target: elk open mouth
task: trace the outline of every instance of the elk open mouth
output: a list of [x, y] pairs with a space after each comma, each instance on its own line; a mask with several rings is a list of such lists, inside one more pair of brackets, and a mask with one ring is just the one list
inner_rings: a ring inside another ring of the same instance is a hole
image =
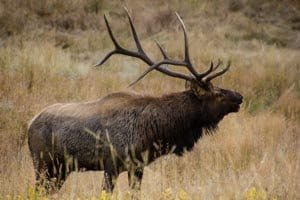
[[243, 101], [236, 101], [238, 102], [234, 102], [232, 105], [232, 112], [238, 112], [240, 110], [240, 106], [242, 102]]
[[240, 104], [235, 104], [234, 109], [233, 108], [234, 112], [238, 112], [240, 109]]

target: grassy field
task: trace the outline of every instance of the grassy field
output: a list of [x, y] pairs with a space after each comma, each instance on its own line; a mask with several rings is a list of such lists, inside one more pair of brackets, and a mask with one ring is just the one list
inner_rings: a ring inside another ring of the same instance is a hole
[[[162, 59], [153, 41], [155, 38], [162, 43], [172, 57], [181, 58], [183, 54], [183, 37], [173, 12], [177, 10], [185, 22], [188, 31], [192, 60], [200, 71], [206, 69], [211, 60], [232, 60], [232, 68], [228, 73], [214, 82], [218, 86], [239, 91], [245, 98], [241, 111], [226, 117], [220, 124], [218, 131], [212, 135], [205, 135], [198, 143], [193, 151], [179, 158], [172, 155], [161, 158], [146, 168], [141, 191], [142, 199], [281, 199], [300, 200], [300, 45], [300, 2], [291, 0], [227, 0], [223, 1], [195, 0], [146, 1], [66, 0], [0, 0], [0, 199], [105, 199], [105, 195], [101, 193], [102, 172], [73, 173], [56, 195], [44, 196], [42, 192], [34, 192], [34, 171], [28, 148], [26, 131], [29, 120], [44, 107], [57, 102], [70, 102], [94, 100], [112, 92], [133, 90], [138, 92], [156, 96], [183, 90], [185, 83], [165, 76], [154, 71], [132, 88], [127, 88], [128, 84], [144, 70], [146, 66], [135, 59], [116, 56], [99, 69], [91, 67], [113, 47], [104, 26], [103, 13], [108, 14], [115, 35], [124, 46], [134, 48], [123, 6], [127, 6], [131, 12], [145, 50], [155, 59]], [[127, 174], [122, 174], [118, 180], [117, 187], [113, 195], [113, 199], [129, 199], [130, 195], [127, 184]]]

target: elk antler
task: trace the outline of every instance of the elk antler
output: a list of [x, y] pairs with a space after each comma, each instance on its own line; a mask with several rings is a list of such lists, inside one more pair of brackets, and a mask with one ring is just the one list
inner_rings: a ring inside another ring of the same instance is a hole
[[[207, 77], [205, 77], [217, 69], [221, 63], [220, 60], [216, 66], [211, 62], [211, 66], [207, 71], [201, 74], [198, 73], [193, 66], [190, 60], [189, 53], [188, 39], [185, 26], [182, 19], [177, 12], [175, 13], [180, 23], [180, 25], [183, 30], [184, 36], [184, 51], [185, 56], [183, 61], [170, 59], [167, 55], [166, 51], [163, 48], [157, 41], [155, 41], [164, 58], [163, 60], [156, 63], [150, 59], [143, 49], [137, 34], [130, 15], [126, 7], [123, 9], [125, 9], [130, 25], [132, 34], [136, 45], [137, 51], [133, 51], [125, 49], [118, 43], [113, 34], [105, 14], [104, 17], [105, 23], [110, 37], [114, 45], [115, 49], [109, 52], [102, 60], [98, 62], [95, 66], [99, 66], [106, 62], [111, 56], [115, 54], [119, 54], [139, 58], [150, 66], [134, 81], [129, 85], [131, 86], [135, 84], [150, 72], [155, 69], [166, 75], [177, 78], [183, 79], [189, 81], [196, 80], [203, 83], [206, 83], [219, 76], [225, 73], [230, 67], [230, 62], [226, 68], [221, 71]], [[188, 75], [173, 71], [169, 69], [161, 67], [161, 65], [167, 65], [184, 66], [190, 71], [191, 75]]]

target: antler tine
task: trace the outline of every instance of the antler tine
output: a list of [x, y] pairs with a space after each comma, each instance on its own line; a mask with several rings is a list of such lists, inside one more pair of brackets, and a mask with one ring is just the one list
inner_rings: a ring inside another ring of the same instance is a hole
[[176, 11], [175, 13], [178, 19], [183, 30], [184, 36], [184, 43], [185, 53], [185, 57], [184, 61], [186, 62], [186, 66], [191, 73], [196, 77], [198, 76], [198, 74], [197, 72], [194, 68], [190, 60], [189, 53], [188, 39], [186, 31], [185, 25], [179, 14]]
[[209, 74], [214, 71], [220, 66], [222, 62], [219, 60], [218, 61], [218, 62], [216, 66], [213, 65], [215, 64], [211, 61], [210, 67], [206, 72], [199, 74], [198, 73], [197, 79], [200, 80]]
[[140, 42], [134, 26], [132, 20], [132, 19], [127, 8], [125, 6], [124, 9], [128, 18], [130, 25], [134, 40], [136, 44], [136, 46], [138, 50], [138, 52], [139, 52], [146, 55], [146, 54], [143, 49]]
[[[213, 71], [214, 71], [219, 68], [219, 67], [223, 62], [219, 59], [218, 58], [218, 63], [217, 64], [214, 68]], [[230, 64], [230, 61], [229, 62]]]
[[166, 64], [177, 65], [182, 65], [182, 63], [178, 61], [172, 61], [168, 59], [166, 59], [158, 63], [156, 63], [151, 66], [144, 71], [136, 80], [131, 83], [130, 83], [129, 87], [133, 86], [135, 84], [140, 80], [145, 77], [148, 73], [155, 69], [156, 69], [165, 74], [176, 78], [180, 78], [188, 81], [192, 81], [194, 78], [188, 75], [183, 74], [176, 72], [171, 71], [167, 69], [161, 68], [160, 69], [160, 65]]
[[118, 44], [118, 43], [114, 36], [108, 21], [106, 16], [104, 13], [104, 18], [107, 29], [110, 37], [113, 43], [116, 48], [117, 49], [122, 47]]
[[149, 73], [155, 69], [170, 76], [183, 79], [189, 81], [193, 80], [194, 78], [190, 76], [176, 72], [171, 71], [167, 69], [161, 68], [160, 65], [167, 64], [175, 65], [180, 66], [186, 66], [187, 63], [184, 61], [178, 61], [169, 59], [166, 52], [162, 46], [161, 46], [157, 40], [155, 40], [155, 42], [162, 54], [164, 58], [165, 59], [161, 61], [152, 65], [147, 69], [134, 81], [129, 85], [129, 87], [132, 86], [147, 75]]
[[107, 59], [108, 61], [109, 57], [110, 57], [114, 54], [118, 53], [115, 51], [117, 50], [112, 50], [114, 51], [111, 51], [105, 55], [105, 57], [96, 64], [92, 66], [95, 67], [97, 67], [102, 65], [102, 64], [106, 62]]
[[197, 79], [200, 80], [204, 77], [206, 76], [214, 70], [214, 65], [212, 61], [211, 62], [210, 67], [206, 72], [199, 74], [198, 73]]
[[111, 29], [109, 23], [105, 14], [104, 13], [104, 18], [106, 26], [107, 29], [110, 37], [115, 47], [115, 49], [111, 51], [107, 54], [106, 55], [104, 58], [95, 65], [93, 66], [96, 67], [102, 65], [108, 58], [114, 54], [119, 53], [119, 49], [123, 49], [122, 48], [119, 44], [115, 38]]
[[209, 76], [202, 79], [204, 82], [209, 82], [213, 79], [223, 74], [229, 70], [231, 63], [230, 61], [229, 61], [226, 67], [222, 70], [214, 74]]
[[124, 47], [121, 47], [114, 36], [108, 21], [106, 15], [104, 15], [104, 18], [107, 29], [110, 37], [115, 47], [115, 49], [111, 51], [100, 61], [95, 65], [94, 66], [96, 67], [101, 65], [109, 58], [113, 55], [116, 54], [121, 54], [138, 58], [142, 59], [145, 62], [149, 65], [152, 65], [153, 63], [145, 53], [142, 48], [137, 36], [136, 32], [129, 14], [127, 10], [125, 9], [129, 19], [130, 23], [130, 24], [134, 38], [135, 41], [138, 49], [138, 52], [131, 51], [123, 48]]
[[165, 50], [164, 49], [159, 43], [157, 40], [154, 40], [156, 44], [161, 52], [164, 58], [164, 59], [168, 59], [168, 57]]

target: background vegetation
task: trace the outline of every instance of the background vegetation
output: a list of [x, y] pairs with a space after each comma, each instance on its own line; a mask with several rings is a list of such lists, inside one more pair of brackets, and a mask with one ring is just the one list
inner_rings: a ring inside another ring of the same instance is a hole
[[[166, 156], [146, 168], [141, 194], [143, 199], [300, 199], [300, 137], [299, 133], [300, 111], [300, 3], [296, 0], [189, 0], [185, 1], [175, 0], [164, 1], [128, 0], [124, 1], [90, 0], [0, 0], [0, 199], [34, 199], [45, 198], [42, 194], [33, 192], [34, 178], [32, 162], [29, 155], [26, 130], [28, 121], [45, 106], [58, 102], [86, 101], [96, 99], [114, 91], [131, 90], [156, 96], [184, 89], [184, 82], [166, 77], [157, 72], [153, 72], [133, 88], [128, 89], [126, 85], [145, 69], [145, 65], [133, 59], [116, 56], [99, 69], [89, 67], [94, 64], [113, 48], [104, 25], [103, 14], [107, 12], [114, 31], [122, 44], [134, 49], [134, 46], [122, 5], [126, 5], [131, 12], [145, 49], [154, 59], [162, 59], [152, 40], [157, 39], [163, 44], [172, 57], [181, 58], [183, 53], [183, 38], [173, 11], [178, 11], [185, 21], [188, 31], [193, 62], [197, 64], [199, 70], [204, 70], [208, 65], [210, 60], [231, 60], [233, 65], [229, 73], [215, 81], [215, 85], [236, 90], [244, 95], [245, 101], [239, 113], [230, 115], [222, 121], [216, 134], [203, 136], [193, 151], [180, 158], [173, 156]], [[88, 199], [101, 197], [100, 187], [102, 178], [102, 172], [72, 173], [59, 193], [46, 198], [56, 199]], [[114, 198], [128, 198], [127, 175], [122, 174], [118, 181]]]

